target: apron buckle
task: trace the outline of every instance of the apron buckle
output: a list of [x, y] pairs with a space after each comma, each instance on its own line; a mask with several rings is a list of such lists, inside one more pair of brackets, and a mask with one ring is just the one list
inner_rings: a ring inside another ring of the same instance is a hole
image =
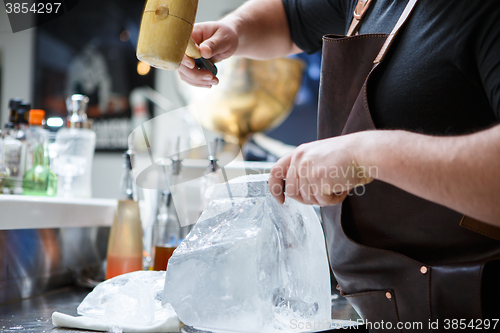
[[357, 4], [353, 13], [353, 17], [357, 20], [361, 20], [369, 7], [370, 3], [371, 5], [371, 0], [359, 0]]

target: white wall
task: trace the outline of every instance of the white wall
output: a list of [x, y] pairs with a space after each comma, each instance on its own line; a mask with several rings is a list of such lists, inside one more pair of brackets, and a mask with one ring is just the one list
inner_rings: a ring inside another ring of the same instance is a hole
[[10, 98], [17, 97], [30, 101], [32, 96], [32, 89], [34, 41], [35, 27], [21, 32], [13, 33], [6, 13], [3, 4], [0, 4], [0, 51], [2, 70], [2, 86], [0, 105], [0, 121], [2, 126], [8, 121], [8, 102]]
[[120, 183], [123, 167], [123, 162], [124, 160], [121, 153], [113, 153], [97, 152], [94, 156], [92, 174], [92, 194], [94, 198], [112, 198], [116, 199], [118, 196]]

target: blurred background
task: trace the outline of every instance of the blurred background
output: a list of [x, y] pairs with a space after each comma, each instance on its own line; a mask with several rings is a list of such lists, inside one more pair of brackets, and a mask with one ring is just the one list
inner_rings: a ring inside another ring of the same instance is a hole
[[[122, 153], [127, 149], [127, 136], [141, 123], [166, 111], [148, 99], [146, 110], [141, 104], [141, 93], [148, 87], [153, 88], [170, 103], [168, 107], [172, 110], [182, 107], [190, 102], [185, 99], [186, 87], [179, 83], [176, 73], [152, 68], [136, 59], [135, 52], [144, 0], [80, 0], [73, 9], [60, 17], [31, 29], [13, 33], [5, 11], [0, 11], [0, 117], [2, 129], [8, 120], [8, 101], [16, 96], [32, 103], [32, 108], [45, 110], [47, 119], [54, 118], [50, 123], [57, 125], [67, 114], [65, 99], [72, 94], [84, 94], [90, 98], [87, 114], [93, 121], [93, 129], [96, 134], [96, 148], [92, 170], [92, 198], [116, 198], [123, 161]], [[307, 55], [303, 54], [297, 56], [305, 62], [301, 87], [296, 96], [295, 104], [289, 116], [277, 127], [264, 133], [269, 137], [294, 146], [314, 140], [316, 135], [316, 115], [320, 60], [320, 54]], [[197, 16], [197, 22], [216, 20], [241, 5], [243, 0], [200, 0]], [[50, 131], [57, 131], [59, 126], [51, 126]]]

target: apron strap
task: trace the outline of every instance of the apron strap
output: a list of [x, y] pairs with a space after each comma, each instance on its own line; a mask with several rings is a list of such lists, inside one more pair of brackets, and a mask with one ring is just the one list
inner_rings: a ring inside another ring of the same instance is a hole
[[353, 35], [358, 33], [359, 27], [360, 27], [365, 14], [370, 5], [372, 1], [373, 0], [359, 0], [357, 4], [353, 13], [353, 19], [351, 23], [350, 27], [348, 31], [347, 36], [353, 36]]
[[460, 222], [460, 226], [487, 237], [500, 241], [500, 228], [480, 221], [474, 219], [464, 215]]
[[398, 21], [392, 31], [387, 38], [378, 55], [373, 63], [376, 64], [381, 62], [385, 56], [395, 37], [400, 29], [407, 20], [413, 9], [418, 0], [409, 0], [409, 1]]
[[[388, 36], [385, 42], [378, 55], [374, 61], [374, 64], [380, 63], [382, 61], [398, 32], [410, 15], [414, 7], [418, 0], [409, 0], [409, 1], [403, 12], [392, 31]], [[359, 29], [367, 11], [371, 3], [376, 0], [358, 0], [358, 2], [353, 13], [353, 19], [350, 26], [346, 36], [352, 36], [358, 33]]]

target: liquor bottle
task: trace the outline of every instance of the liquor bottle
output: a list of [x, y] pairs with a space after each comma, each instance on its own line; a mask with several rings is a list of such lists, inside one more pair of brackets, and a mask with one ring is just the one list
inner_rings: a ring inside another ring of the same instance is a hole
[[[185, 236], [189, 233], [192, 228], [189, 221], [187, 201], [186, 185], [184, 184], [185, 180], [182, 170], [182, 161], [180, 158], [180, 137], [177, 143], [177, 154], [171, 160], [172, 173], [169, 182], [170, 195], [171, 197], [170, 201], [167, 200], [167, 208], [169, 211], [177, 216], [177, 220], [180, 227], [180, 231], [179, 244]], [[173, 205], [175, 201], [176, 206]]]
[[203, 176], [200, 180], [200, 214], [202, 213], [208, 204], [209, 200], [206, 196], [207, 189], [218, 183], [219, 175], [217, 161], [212, 157], [209, 158], [210, 163], [205, 172]]
[[31, 108], [31, 104], [22, 100], [17, 109], [17, 113], [16, 117], [15, 126], [17, 131], [16, 134], [17, 134], [16, 138], [23, 142], [27, 140], [27, 134], [29, 130], [29, 117]]
[[29, 130], [29, 117], [31, 108], [31, 104], [23, 101], [20, 105], [17, 110], [16, 125], [16, 138], [20, 141], [22, 145], [21, 156], [21, 163], [19, 176], [21, 180], [25, 172], [31, 165], [31, 161], [29, 160], [31, 156], [28, 152], [28, 146], [27, 137]]
[[157, 271], [166, 269], [169, 259], [180, 242], [181, 240], [181, 229], [177, 213], [173, 204], [172, 195], [169, 191], [163, 191], [156, 219], [153, 228], [153, 252], [154, 260], [153, 269]]
[[137, 198], [137, 193], [132, 173], [132, 165], [133, 153], [128, 150], [124, 155], [125, 161], [122, 176], [121, 189], [115, 216], [108, 240], [106, 278], [107, 279], [126, 273], [143, 269], [143, 257], [142, 253], [143, 249], [142, 240], [142, 227], [138, 202], [133, 197]]
[[10, 174], [10, 170], [5, 166], [4, 159], [4, 133], [0, 131], [0, 194], [2, 194], [5, 181]]
[[124, 160], [123, 169], [122, 174], [118, 196], [119, 200], [127, 200], [138, 201], [138, 192], [136, 184], [134, 180], [132, 168], [132, 162], [134, 158], [134, 154], [132, 150], [128, 150], [123, 154]]
[[19, 99], [11, 99], [9, 102], [9, 109], [10, 109], [8, 121], [5, 125], [4, 134], [4, 162], [10, 173], [9, 177], [6, 178], [4, 184], [6, 193], [15, 194], [22, 194], [22, 180], [26, 166], [26, 137], [27, 127], [23, 125], [23, 130], [20, 129], [20, 112], [24, 118], [24, 112], [29, 111], [30, 105]]
[[221, 142], [220, 138], [216, 138], [212, 149], [214, 150], [209, 150], [209, 157], [208, 155], [209, 165], [205, 171], [204, 175], [200, 180], [200, 215], [208, 204], [209, 200], [206, 196], [207, 189], [219, 182], [220, 177], [220, 168], [218, 165], [217, 153]]
[[87, 117], [86, 111], [89, 99], [87, 96], [75, 94], [69, 97], [66, 102], [69, 115], [67, 118], [67, 128], [62, 128], [57, 132], [55, 142], [55, 148], [57, 155], [54, 159], [54, 170], [59, 177], [58, 196], [67, 197], [76, 197], [91, 198], [91, 179], [92, 165], [95, 148], [96, 138], [94, 131], [91, 128], [91, 122]]
[[[182, 167], [182, 161], [179, 156], [180, 146], [180, 137], [177, 141], [176, 154], [171, 160], [171, 174], [168, 180], [169, 187], [169, 191], [163, 191], [155, 222], [153, 226], [153, 267], [154, 270], [166, 270], [169, 259], [176, 248], [187, 234], [191, 228], [187, 220], [187, 199], [185, 193], [185, 187], [179, 184], [183, 184]], [[174, 205], [174, 196], [177, 203], [177, 206]]]
[[[22, 142], [25, 156], [21, 156], [21, 162], [22, 166], [21, 171], [31, 169], [34, 165], [34, 154], [36, 147], [40, 144], [46, 145], [48, 150], [49, 131], [44, 129], [45, 119], [45, 111], [34, 109], [29, 111], [28, 116], [28, 121], [29, 127], [21, 129], [21, 123], [18, 121], [17, 128], [17, 138]], [[18, 118], [20, 119], [24, 118], [24, 114], [20, 114]]]
[[46, 196], [55, 196], [57, 192], [57, 177], [49, 167], [48, 140], [48, 135], [47, 131], [43, 129], [43, 124], [45, 113], [43, 110], [31, 110], [29, 114], [29, 123], [30, 127], [27, 135], [28, 147], [27, 149], [29, 156], [32, 156], [32, 166], [24, 173], [22, 184], [23, 194], [27, 195]]

